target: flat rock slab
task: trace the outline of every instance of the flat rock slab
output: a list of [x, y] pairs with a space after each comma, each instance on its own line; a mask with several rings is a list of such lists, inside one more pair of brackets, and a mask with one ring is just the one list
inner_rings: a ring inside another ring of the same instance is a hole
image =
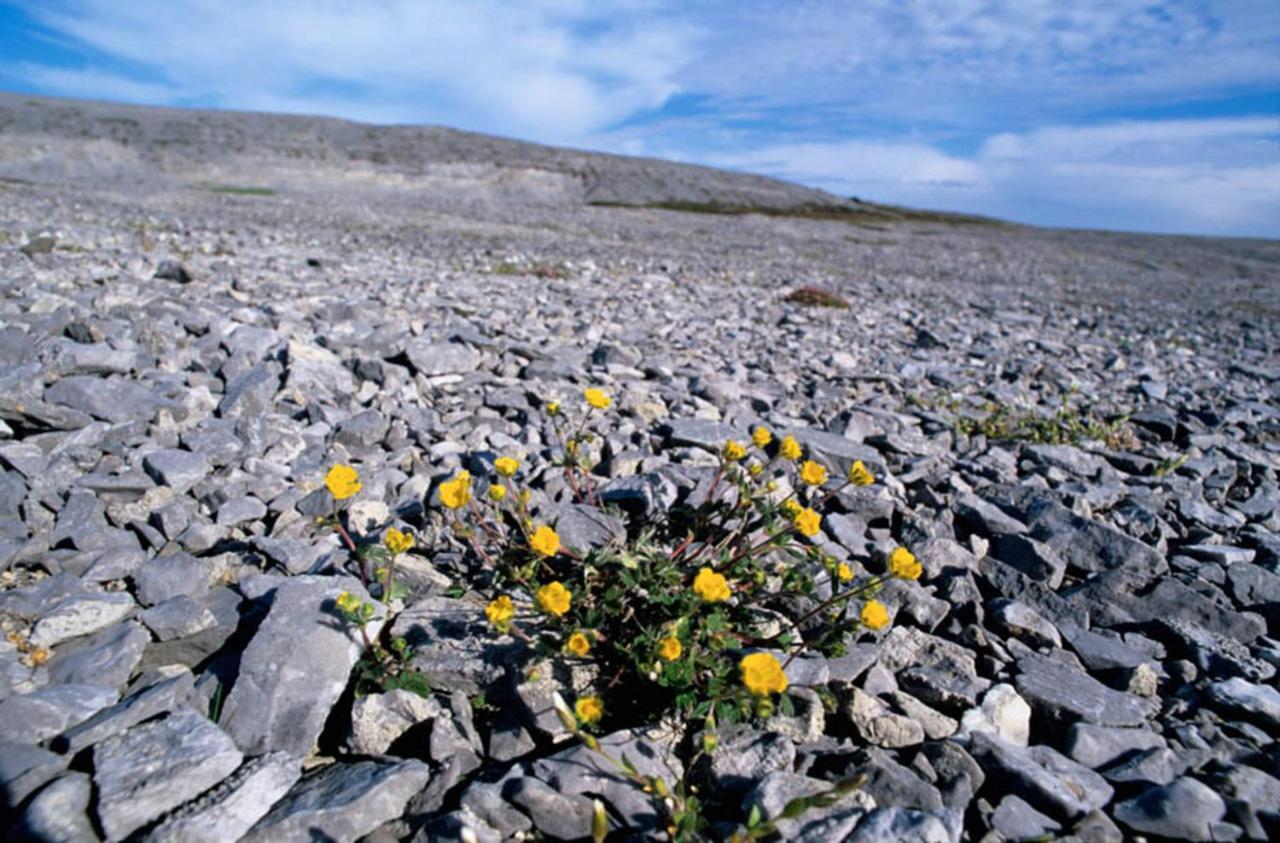
[[1190, 841], [1208, 841], [1218, 839], [1211, 827], [1225, 815], [1226, 809], [1224, 801], [1215, 791], [1195, 779], [1184, 777], [1160, 787], [1150, 788], [1137, 797], [1114, 805], [1114, 815], [1118, 821], [1136, 832], [1155, 835], [1165, 838]]
[[294, 786], [301, 774], [300, 760], [286, 753], [270, 753], [247, 761], [229, 777], [209, 791], [172, 814], [146, 837], [147, 843], [220, 843], [241, 838], [256, 823]]
[[1103, 777], [1047, 746], [1016, 747], [984, 733], [973, 735], [970, 751], [986, 772], [988, 788], [994, 783], [1001, 791], [1012, 793], [1024, 799], [1035, 808], [1057, 819], [1070, 820], [1103, 806], [1111, 800], [1114, 790]]
[[241, 843], [313, 843], [318, 840], [349, 843], [367, 835], [383, 824], [401, 815], [409, 799], [425, 787], [430, 778], [429, 768], [420, 761], [409, 760], [398, 763], [375, 761], [332, 765], [296, 784], [275, 807], [242, 838]]
[[117, 592], [105, 593], [76, 595], [68, 598], [47, 614], [43, 615], [33, 630], [30, 640], [34, 646], [51, 647], [70, 639], [94, 633], [125, 619], [137, 606], [130, 594]]
[[33, 743], [42, 742], [88, 719], [101, 710], [114, 704], [119, 694], [113, 689], [92, 685], [67, 685], [52, 686], [29, 693], [11, 696], [0, 701], [0, 731], [7, 739]]
[[120, 840], [220, 782], [240, 765], [242, 757], [231, 738], [208, 719], [184, 707], [162, 720], [146, 723], [98, 744], [93, 750], [94, 778], [98, 793], [97, 810], [101, 825], [110, 841]]
[[1063, 722], [1081, 720], [1103, 726], [1141, 726], [1156, 712], [1156, 706], [1151, 700], [1111, 689], [1086, 674], [1053, 659], [1033, 654], [1028, 654], [1018, 659], [1019, 674], [1015, 681], [1019, 693], [1029, 701], [1037, 714], [1044, 712], [1053, 720]]
[[[323, 729], [327, 717], [348, 683], [349, 674], [364, 650], [358, 629], [349, 624], [333, 602], [345, 590], [366, 601], [370, 599], [357, 580], [347, 577], [302, 576], [284, 579], [273, 585], [270, 610], [243, 653], [238, 676], [223, 709], [221, 724], [245, 752], [254, 755], [283, 750], [302, 757], [310, 750]], [[382, 624], [376, 619], [367, 626], [369, 637], [376, 637]]]

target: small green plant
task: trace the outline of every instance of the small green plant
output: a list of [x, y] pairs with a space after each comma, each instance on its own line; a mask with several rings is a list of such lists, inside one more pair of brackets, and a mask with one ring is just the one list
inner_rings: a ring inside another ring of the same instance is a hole
[[1035, 444], [1074, 445], [1086, 439], [1102, 441], [1110, 448], [1128, 450], [1137, 447], [1138, 443], [1129, 425], [1127, 415], [1107, 420], [1072, 406], [1065, 395], [1061, 404], [1053, 413], [1045, 414], [1030, 410], [1020, 410], [1008, 404], [991, 402], [982, 405], [979, 416], [960, 414], [957, 404], [935, 405], [949, 409], [956, 414], [956, 430], [966, 436], [981, 435], [991, 440], [1023, 441]]
[[1162, 478], [1177, 471], [1189, 458], [1187, 454], [1181, 454], [1176, 456], [1164, 458], [1158, 466], [1154, 469], [1153, 473], [1155, 477]]
[[803, 286], [792, 291], [783, 297], [783, 301], [807, 307], [820, 307], [846, 309], [850, 306], [848, 302], [830, 290], [814, 286]]
[[[381, 595], [385, 611], [392, 601], [405, 595], [403, 588], [395, 582], [395, 563], [398, 556], [409, 551], [414, 545], [413, 535], [393, 527], [386, 529], [381, 543], [367, 542], [358, 545], [344, 522], [342, 504], [360, 491], [362, 486], [355, 469], [345, 465], [335, 465], [327, 473], [325, 483], [332, 500], [331, 515], [317, 519], [317, 526], [332, 526], [359, 562], [359, 573], [363, 585], [370, 593]], [[355, 670], [357, 695], [401, 689], [429, 697], [430, 686], [426, 676], [412, 666], [413, 650], [403, 638], [397, 637], [384, 644], [381, 637], [369, 637], [368, 626], [380, 612], [373, 602], [365, 601], [345, 590], [335, 599], [336, 608], [347, 622], [358, 628], [365, 648]]]
[[200, 184], [199, 188], [212, 192], [233, 195], [260, 196], [270, 196], [275, 195], [276, 191], [270, 188], [254, 186], [227, 184]]
[[529, 276], [552, 280], [559, 280], [567, 277], [567, 272], [562, 266], [544, 262], [536, 262], [529, 264], [518, 263], [507, 261], [502, 261], [493, 268], [492, 273], [497, 275], [518, 276]]

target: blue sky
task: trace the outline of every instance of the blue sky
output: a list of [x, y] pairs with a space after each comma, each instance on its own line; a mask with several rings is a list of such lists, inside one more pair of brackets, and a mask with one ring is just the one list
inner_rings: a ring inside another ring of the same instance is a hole
[[866, 199], [987, 214], [1042, 225], [1280, 237], [1280, 2], [1274, 0], [1135, 2], [1128, 0], [794, 0], [790, 2], [626, 0], [22, 0], [0, 4], [0, 89], [127, 102], [333, 115], [380, 123], [430, 123], [590, 149], [669, 158], [768, 174]]

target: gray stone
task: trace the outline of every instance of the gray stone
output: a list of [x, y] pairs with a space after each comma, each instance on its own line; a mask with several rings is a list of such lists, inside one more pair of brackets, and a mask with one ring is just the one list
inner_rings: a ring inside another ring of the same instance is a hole
[[81, 772], [70, 772], [51, 783], [37, 794], [25, 808], [10, 839], [14, 841], [39, 841], [43, 843], [83, 843], [100, 840], [88, 814], [93, 791], [89, 775]]
[[213, 788], [169, 815], [143, 839], [148, 843], [221, 843], [228, 840], [238, 840], [256, 823], [295, 785], [301, 774], [301, 767], [297, 758], [287, 753], [276, 752], [252, 758]]
[[131, 693], [118, 703], [98, 712], [83, 722], [64, 731], [54, 743], [55, 748], [67, 753], [76, 753], [158, 715], [175, 709], [187, 703], [194, 691], [194, 677], [190, 670], [184, 670]]
[[1002, 799], [992, 816], [990, 823], [992, 829], [1011, 841], [1037, 839], [1056, 836], [1061, 830], [1061, 824], [1030, 806], [1027, 802], [1015, 795], [1010, 795]]
[[537, 830], [552, 839], [573, 840], [589, 837], [593, 810], [592, 802], [588, 797], [563, 794], [544, 782], [525, 776], [519, 776], [505, 782], [502, 794], [507, 801], [523, 810], [531, 819]]
[[151, 637], [141, 625], [128, 621], [103, 630], [89, 638], [81, 647], [67, 654], [57, 653], [47, 666], [51, 684], [92, 684], [117, 689], [123, 687], [140, 661]]
[[134, 578], [139, 601], [146, 606], [154, 606], [180, 596], [186, 596], [198, 599], [208, 591], [211, 583], [212, 572], [208, 564], [187, 553], [176, 553], [168, 555], [157, 556], [148, 561], [135, 573]]
[[[654, 803], [653, 795], [644, 792], [599, 754], [579, 745], [532, 763], [532, 777], [553, 787], [562, 795], [600, 796], [619, 820], [621, 827], [631, 831], [653, 833], [662, 829], [662, 817]], [[683, 778], [683, 767], [674, 750], [675, 735], [654, 730], [626, 730], [599, 737], [600, 749], [618, 760], [625, 755], [641, 775], [660, 778], [672, 787]]]
[[953, 503], [953, 508], [957, 522], [973, 532], [985, 538], [993, 539], [998, 536], [1007, 535], [1021, 535], [1027, 532], [1026, 524], [1012, 517], [994, 504], [971, 493], [963, 492], [957, 495]]
[[318, 839], [349, 843], [369, 834], [385, 823], [401, 815], [410, 799], [425, 787], [431, 776], [429, 768], [417, 760], [406, 760], [398, 763], [375, 761], [333, 764], [302, 779], [241, 839], [241, 843], [310, 843]]
[[30, 636], [31, 645], [43, 647], [52, 647], [70, 639], [94, 633], [111, 626], [125, 619], [133, 612], [137, 604], [128, 593], [103, 592], [71, 596], [43, 615], [36, 624]]
[[796, 751], [792, 741], [774, 732], [764, 732], [745, 725], [736, 724], [719, 728], [717, 735], [717, 746], [700, 772], [704, 775], [707, 787], [723, 798], [740, 798], [759, 780], [769, 773], [779, 770], [791, 771], [795, 761]]
[[223, 418], [234, 418], [260, 416], [272, 409], [275, 397], [279, 389], [283, 368], [273, 360], [259, 363], [232, 378], [227, 384], [223, 398], [219, 404], [218, 411]]
[[1158, 747], [1140, 751], [1136, 755], [1119, 761], [1099, 772], [1110, 782], [1124, 785], [1143, 784], [1158, 786], [1168, 784], [1185, 772], [1195, 763], [1195, 756], [1189, 755], [1184, 757], [1167, 748]]
[[703, 419], [679, 418], [666, 421], [661, 428], [665, 434], [669, 445], [694, 447], [718, 453], [728, 439], [733, 439], [745, 443], [749, 438], [749, 432], [744, 430]]
[[1071, 820], [1109, 803], [1114, 791], [1103, 777], [1047, 746], [1015, 747], [987, 734], [979, 733], [972, 737], [970, 752], [983, 767], [987, 775], [987, 786], [1022, 797], [1034, 807], [1059, 820]]
[[405, 354], [415, 371], [427, 377], [433, 377], [441, 375], [465, 374], [476, 370], [480, 363], [480, 355], [469, 346], [455, 343], [441, 343], [419, 340], [407, 344]]
[[854, 462], [861, 461], [883, 484], [892, 480], [887, 463], [879, 450], [835, 434], [809, 428], [792, 428], [781, 431], [776, 435], [779, 439], [790, 434], [805, 450], [808, 457], [824, 465], [838, 478], [845, 478]]
[[203, 455], [195, 452], [171, 448], [152, 451], [143, 458], [143, 466], [146, 471], [157, 483], [170, 487], [178, 494], [184, 494], [199, 482], [209, 475], [212, 469]]
[[120, 840], [220, 782], [240, 765], [242, 757], [229, 736], [203, 716], [184, 708], [176, 711], [164, 719], [136, 726], [123, 734], [105, 740], [93, 748], [94, 778], [98, 796], [97, 809], [99, 821], [109, 840]]
[[102, 709], [112, 705], [118, 700], [119, 694], [113, 689], [95, 685], [79, 685], [67, 684], [47, 687], [25, 694], [16, 694], [0, 701], [0, 733], [10, 739], [39, 744], [88, 719]]
[[1192, 778], [1184, 777], [1163, 786], [1149, 789], [1136, 798], [1115, 804], [1113, 814], [1118, 821], [1137, 833], [1158, 835], [1167, 838], [1190, 841], [1215, 841], [1212, 825], [1222, 819], [1226, 812], [1226, 807], [1221, 797], [1209, 787]]
[[140, 619], [151, 631], [160, 642], [191, 636], [217, 625], [217, 619], [208, 607], [185, 595], [178, 595], [140, 613]]
[[1252, 683], [1237, 677], [1231, 679], [1210, 684], [1208, 688], [1209, 699], [1216, 706], [1234, 715], [1243, 717], [1272, 728], [1280, 728], [1280, 693], [1274, 687]]
[[150, 420], [162, 403], [160, 398], [149, 389], [133, 381], [86, 376], [70, 376], [59, 380], [45, 390], [45, 398], [49, 403], [70, 408], [110, 423], [120, 423], [135, 420]]
[[948, 710], [952, 710], [975, 705], [980, 694], [990, 686], [990, 681], [978, 676], [973, 654], [954, 643], [911, 627], [894, 627], [886, 637], [880, 655], [880, 664], [897, 675], [897, 680], [903, 688], [926, 703]]
[[255, 496], [247, 495], [228, 500], [218, 507], [216, 522], [219, 526], [233, 527], [247, 522], [258, 521], [266, 517], [268, 511], [265, 504]]
[[1005, 635], [1019, 639], [1034, 647], [1060, 647], [1062, 642], [1058, 629], [1050, 622], [1026, 604], [1006, 598], [997, 598], [989, 603], [987, 607], [995, 629]]
[[834, 789], [832, 783], [785, 771], [775, 771], [764, 777], [743, 800], [743, 812], [748, 815], [758, 805], [764, 819], [777, 819], [776, 827], [783, 840], [842, 840], [853, 831], [868, 813], [876, 807], [875, 799], [863, 790], [854, 790], [840, 797], [829, 806], [809, 810], [795, 818], [779, 818], [787, 805], [796, 799], [828, 793]]
[[418, 724], [439, 717], [442, 710], [440, 704], [433, 698], [425, 698], [413, 692], [402, 690], [395, 690], [382, 694], [371, 694], [357, 699], [352, 707], [350, 747], [353, 752], [366, 755], [385, 755], [392, 743], [407, 731]]
[[1056, 660], [1034, 654], [1027, 654], [1018, 659], [1019, 674], [1015, 680], [1018, 691], [1040, 712], [1053, 721], [1064, 724], [1077, 720], [1108, 726], [1142, 726], [1157, 708], [1150, 700], [1110, 689], [1088, 675]]
[[497, 832], [501, 839], [509, 839], [518, 833], [530, 831], [533, 825], [531, 820], [524, 814], [512, 807], [502, 796], [502, 791], [499, 785], [476, 781], [467, 787], [460, 800], [461, 807], [468, 810], [479, 819]]
[[1066, 562], [1050, 547], [1027, 536], [1008, 533], [995, 535], [991, 545], [991, 552], [997, 559], [1018, 570], [1035, 581], [1041, 582], [1055, 590], [1061, 586], [1066, 570]]
[[[482, 607], [466, 601], [440, 597], [428, 597], [416, 602], [395, 617], [391, 635], [405, 638], [414, 649], [413, 665], [425, 674], [433, 687], [448, 690], [461, 690], [469, 694], [479, 693], [502, 677], [506, 669], [524, 649], [521, 643], [512, 639], [494, 640]], [[476, 646], [478, 639], [486, 642], [483, 648]]]
[[[331, 709], [347, 685], [350, 672], [364, 649], [359, 631], [346, 621], [333, 602], [344, 590], [367, 602], [370, 598], [357, 581], [347, 577], [303, 576], [285, 579], [274, 585], [269, 612], [242, 655], [238, 677], [226, 700], [220, 722], [245, 752], [256, 755], [272, 751], [287, 751], [299, 756], [307, 754], [320, 734]], [[369, 637], [376, 638], [383, 622], [377, 618], [366, 626]]]
[[624, 540], [626, 535], [625, 525], [621, 520], [590, 506], [571, 504], [559, 507], [550, 517], [564, 546], [582, 552]]
[[1066, 754], [1074, 760], [1092, 769], [1105, 767], [1132, 753], [1158, 747], [1167, 747], [1167, 741], [1157, 733], [1143, 729], [1107, 727], [1084, 723], [1076, 723], [1071, 726], [1067, 733], [1063, 747]]
[[1236, 639], [1220, 634], [1195, 623], [1175, 620], [1158, 620], [1152, 634], [1166, 642], [1173, 654], [1189, 658], [1202, 671], [1214, 676], [1236, 676], [1255, 681], [1271, 679], [1276, 673], [1275, 666], [1251, 654], [1248, 647]]
[[172, 259], [160, 261], [152, 279], [170, 281], [183, 285], [190, 284], [194, 279], [191, 273], [181, 262]]
[[12, 807], [20, 805], [32, 793], [61, 774], [66, 768], [71, 759], [26, 742], [21, 735], [10, 735], [6, 727], [4, 738], [0, 739], [0, 805]]
[[1079, 657], [1082, 663], [1091, 671], [1135, 668], [1148, 660], [1146, 655], [1125, 643], [1118, 637], [1108, 636], [1069, 624], [1060, 627], [1062, 636]]
[[[899, 841], [903, 843], [955, 843], [956, 837], [941, 818], [930, 812], [894, 807], [884, 807], [873, 810], [858, 823], [852, 835], [845, 838], [845, 843], [880, 843], [884, 841]], [[819, 843], [825, 838], [817, 837], [813, 843]]]
[[844, 708], [845, 714], [863, 740], [876, 746], [894, 748], [918, 745], [925, 740], [924, 728], [917, 720], [892, 712], [886, 704], [854, 687], [849, 701]]

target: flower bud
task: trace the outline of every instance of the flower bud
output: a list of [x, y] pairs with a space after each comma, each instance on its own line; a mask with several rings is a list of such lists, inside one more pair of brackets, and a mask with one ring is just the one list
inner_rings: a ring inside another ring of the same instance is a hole
[[609, 829], [609, 825], [608, 820], [603, 803], [598, 799], [593, 799], [592, 811], [591, 832], [593, 843], [603, 843], [607, 836]]

